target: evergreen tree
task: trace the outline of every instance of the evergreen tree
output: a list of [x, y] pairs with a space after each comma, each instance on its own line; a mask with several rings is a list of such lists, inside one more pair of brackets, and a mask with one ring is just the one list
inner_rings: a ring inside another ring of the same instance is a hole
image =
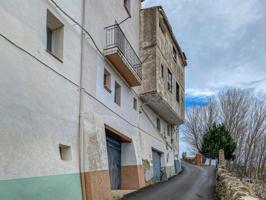
[[206, 156], [212, 158], [218, 158], [218, 153], [220, 149], [223, 149], [225, 154], [225, 159], [229, 160], [233, 160], [234, 158], [234, 154], [233, 154], [236, 148], [236, 144], [230, 134], [226, 129], [224, 125], [223, 124], [219, 125], [214, 124], [203, 136], [203, 139], [201, 149], [201, 153]]

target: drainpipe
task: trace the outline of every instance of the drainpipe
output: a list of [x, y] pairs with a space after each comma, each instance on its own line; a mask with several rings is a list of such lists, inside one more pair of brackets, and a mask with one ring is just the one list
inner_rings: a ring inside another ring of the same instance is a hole
[[[84, 95], [83, 78], [84, 64], [83, 60], [84, 44], [84, 39], [85, 33], [81, 28], [81, 41], [80, 39], [81, 45], [80, 43], [81, 47], [80, 64], [81, 62], [80, 69], [80, 73], [79, 92], [79, 161], [80, 173], [82, 192], [83, 200], [86, 200], [86, 190], [85, 171], [84, 152], [84, 136], [83, 125], [84, 117], [83, 119], [84, 103]], [[82, 27], [84, 27], [85, 21], [85, 1], [87, 0], [83, 0], [82, 5], [82, 19], [81, 23]]]

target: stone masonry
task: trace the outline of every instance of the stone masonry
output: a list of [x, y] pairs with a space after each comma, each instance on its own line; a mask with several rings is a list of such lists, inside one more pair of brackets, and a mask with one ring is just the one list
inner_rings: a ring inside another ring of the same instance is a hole
[[[179, 45], [177, 42], [167, 18], [167, 17], [161, 6], [159, 6], [141, 10], [141, 32], [140, 36], [141, 58], [144, 62], [142, 71], [143, 75], [142, 86], [139, 88], [142, 99], [150, 104], [164, 118], [174, 124], [178, 124], [184, 117], [183, 101], [184, 97], [184, 69], [187, 64], [185, 55], [181, 50]], [[172, 75], [172, 89], [170, 92], [167, 84], [168, 80], [169, 70]], [[179, 98], [177, 101], [176, 92], [179, 88]], [[176, 84], [180, 87], [177, 89]], [[166, 112], [166, 110], [170, 110], [170, 112]]]
[[219, 167], [217, 173], [217, 186], [216, 188], [218, 196], [221, 200], [257, 200], [259, 199], [255, 197], [255, 192], [251, 186], [247, 184], [240, 182], [242, 181], [238, 178], [229, 173], [225, 168], [225, 159], [224, 150], [222, 149], [220, 150], [219, 151]]
[[252, 187], [247, 184], [242, 183], [237, 177], [235, 177], [226, 170], [221, 168], [218, 168], [217, 177], [217, 186], [216, 188], [218, 196], [221, 200], [258, 200], [260, 199], [255, 196], [255, 193], [252, 188]]
[[225, 161], [224, 150], [222, 149], [220, 150], [219, 151], [219, 165], [220, 167], [224, 167], [225, 165]]

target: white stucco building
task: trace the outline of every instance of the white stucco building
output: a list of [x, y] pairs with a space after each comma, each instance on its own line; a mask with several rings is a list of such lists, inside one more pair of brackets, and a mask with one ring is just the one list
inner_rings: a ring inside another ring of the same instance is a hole
[[[177, 111], [168, 98], [163, 100], [163, 105], [158, 101], [156, 105], [150, 103], [151, 97], [146, 98], [144, 92], [147, 85], [142, 83], [147, 80], [147, 62], [155, 57], [145, 60], [145, 56], [150, 53], [143, 51], [143, 32], [140, 23], [149, 19], [141, 18], [141, 0], [78, 0], [74, 1], [54, 0], [26, 0], [22, 2], [18, 0], [0, 1], [0, 58], [1, 62], [0, 85], [0, 199], [65, 199], [110, 199], [110, 189], [139, 189], [154, 180], [166, 179], [175, 174], [174, 161], [178, 154], [178, 125], [182, 122], [183, 116], [182, 111], [183, 103], [179, 103]], [[186, 64], [184, 56], [179, 46], [176, 49], [176, 58], [183, 69]], [[167, 101], [173, 108], [171, 116], [180, 118], [174, 120], [167, 118]], [[174, 45], [178, 45], [171, 32], [167, 32], [167, 36]], [[156, 68], [150, 68], [150, 74], [156, 73]], [[183, 100], [184, 89], [179, 97]], [[170, 80], [165, 79], [165, 88]], [[165, 29], [171, 28], [168, 23]]]

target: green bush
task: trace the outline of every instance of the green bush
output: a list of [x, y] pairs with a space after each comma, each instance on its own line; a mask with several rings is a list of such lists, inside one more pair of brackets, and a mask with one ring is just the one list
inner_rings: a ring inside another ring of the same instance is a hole
[[229, 160], [233, 160], [235, 156], [234, 157], [234, 152], [236, 148], [236, 144], [230, 134], [226, 129], [224, 125], [223, 124], [219, 125], [214, 124], [211, 128], [209, 128], [207, 132], [203, 135], [202, 147], [201, 148], [201, 153], [206, 156], [214, 159], [218, 157], [218, 153], [220, 149], [223, 149], [225, 153], [225, 159]]

